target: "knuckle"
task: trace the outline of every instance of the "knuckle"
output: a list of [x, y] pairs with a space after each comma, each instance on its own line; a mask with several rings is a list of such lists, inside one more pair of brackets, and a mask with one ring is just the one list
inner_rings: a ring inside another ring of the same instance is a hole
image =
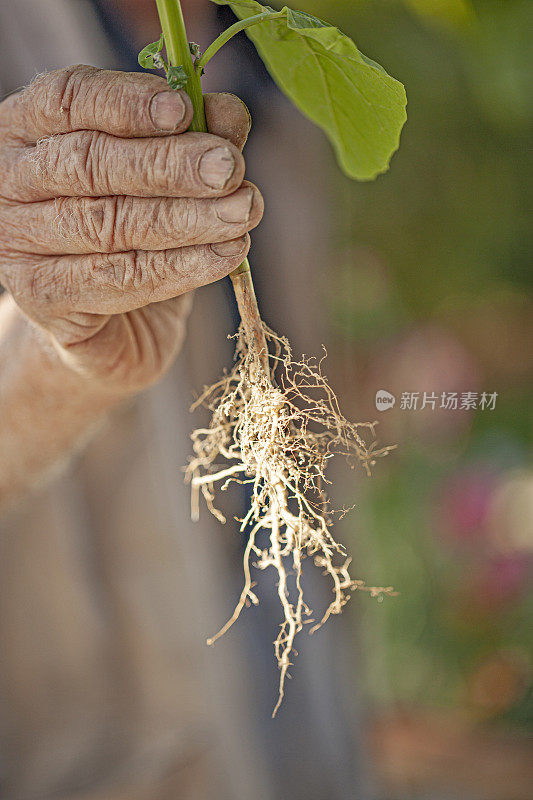
[[43, 91], [43, 87], [53, 79], [54, 73], [43, 72], [36, 75], [28, 85], [23, 90], [19, 98], [19, 112], [23, 129], [29, 129], [35, 126], [35, 122], [45, 116], [47, 92]]
[[54, 259], [47, 259], [35, 265], [28, 275], [27, 284], [27, 296], [33, 306], [37, 308], [46, 308], [59, 303], [68, 307], [77, 295], [77, 289], [72, 278], [72, 271], [67, 268], [59, 269]]
[[25, 295], [32, 305], [37, 306], [47, 303], [51, 300], [52, 294], [52, 289], [55, 288], [55, 277], [48, 265], [36, 265], [32, 270], [28, 271], [26, 279], [26, 287]]
[[101, 198], [82, 198], [77, 201], [75, 212], [72, 217], [72, 223], [75, 229], [74, 234], [76, 238], [80, 239], [84, 247], [90, 251], [107, 253], [120, 248], [123, 239], [121, 226], [117, 224], [121, 199], [117, 197], [103, 197]]
[[161, 251], [154, 251], [144, 254], [145, 271], [146, 285], [150, 296], [155, 296], [159, 287], [173, 275], [174, 271], [174, 261], [173, 254], [175, 251], [163, 250]]
[[81, 65], [75, 65], [52, 73], [49, 87], [47, 93], [47, 98], [49, 105], [48, 109], [51, 115], [59, 115], [59, 120], [63, 117], [69, 119], [71, 108], [79, 93], [85, 77], [95, 69]]
[[103, 119], [107, 119], [113, 123], [113, 127], [126, 132], [132, 128], [139, 113], [139, 101], [133, 92], [129, 82], [124, 77], [124, 73], [102, 71], [98, 85], [98, 90], [94, 99], [94, 103], [97, 108], [95, 116]]
[[195, 200], [188, 198], [182, 201], [180, 212], [181, 217], [179, 227], [183, 233], [183, 237], [187, 244], [192, 245], [198, 243], [199, 238], [203, 227], [205, 227], [204, 215], [201, 214], [199, 206]]
[[57, 175], [62, 166], [63, 162], [62, 153], [57, 140], [54, 136], [48, 136], [40, 139], [36, 142], [34, 147], [27, 149], [23, 156], [23, 162], [31, 165], [31, 170], [29, 180], [30, 188], [36, 186], [48, 176]]
[[54, 175], [63, 174], [69, 188], [69, 194], [73, 190], [80, 193], [86, 192], [90, 194], [106, 193], [107, 189], [106, 170], [106, 161], [108, 146], [108, 138], [104, 133], [96, 132], [83, 132], [69, 136], [67, 142], [60, 142], [57, 147], [51, 147], [55, 164]]
[[31, 192], [46, 189], [56, 191], [58, 195], [69, 196], [99, 194], [107, 194], [106, 166], [107, 139], [105, 133], [81, 131], [64, 136], [58, 135], [43, 137], [23, 155], [23, 163], [31, 165], [28, 173], [23, 169], [24, 182]]
[[137, 292], [146, 285], [149, 274], [146, 257], [140, 251], [135, 250], [127, 252], [114, 254], [104, 258], [97, 258], [94, 262], [92, 269], [92, 274], [97, 276], [101, 285], [115, 291], [119, 291], [128, 294], [132, 294]]
[[76, 289], [72, 281], [72, 272], [68, 269], [58, 269], [57, 264], [54, 259], [46, 259], [31, 262], [29, 258], [23, 262], [19, 261], [16, 270], [12, 270], [10, 290], [14, 297], [21, 307], [26, 308], [37, 314], [48, 311], [54, 307], [54, 311], [61, 305], [67, 307], [76, 294]]
[[133, 250], [123, 256], [122, 260], [122, 270], [120, 274], [121, 278], [121, 287], [124, 292], [136, 292], [145, 284], [147, 272], [146, 267], [145, 260], [137, 250]]
[[172, 137], [162, 139], [158, 139], [155, 148], [144, 147], [139, 155], [140, 159], [138, 167], [156, 189], [164, 191], [173, 184], [179, 187], [181, 180], [181, 169], [180, 160], [177, 155], [175, 143]]
[[72, 105], [79, 94], [85, 77], [97, 69], [83, 65], [76, 65], [37, 75], [24, 92], [22, 96], [24, 114], [27, 120], [32, 123], [26, 127], [39, 128], [41, 123], [46, 120], [48, 126], [56, 127], [58, 132], [64, 131], [70, 123], [70, 113]]
[[50, 320], [63, 313], [67, 313], [80, 298], [80, 287], [75, 277], [75, 270], [67, 257], [59, 259], [51, 257], [40, 257], [15, 253], [3, 253], [1, 259], [1, 276], [3, 285], [22, 309], [38, 320]]
[[133, 238], [139, 243], [139, 247], [144, 247], [144, 243], [148, 243], [146, 250], [153, 248], [161, 249], [181, 235], [182, 227], [181, 222], [176, 223], [176, 219], [166, 198], [155, 198], [136, 206], [135, 199], [125, 197], [120, 204], [120, 211], [117, 215], [117, 229], [123, 231], [124, 244]]
[[81, 148], [78, 161], [79, 165], [78, 173], [80, 182], [89, 187], [90, 191], [95, 192], [98, 186], [102, 186], [103, 170], [103, 164], [105, 159], [106, 145], [107, 140], [105, 136], [99, 132], [96, 132], [87, 138], [86, 146]]

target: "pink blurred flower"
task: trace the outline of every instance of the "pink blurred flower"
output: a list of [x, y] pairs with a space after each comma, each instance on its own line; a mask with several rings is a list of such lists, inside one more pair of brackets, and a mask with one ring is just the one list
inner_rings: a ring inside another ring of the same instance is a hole
[[493, 556], [484, 566], [477, 577], [475, 590], [483, 605], [494, 609], [512, 602], [516, 600], [526, 588], [531, 567], [531, 560], [528, 554], [520, 553]]
[[438, 529], [446, 535], [452, 541], [463, 544], [478, 544], [486, 539], [487, 530], [486, 525], [493, 495], [497, 484], [496, 478], [492, 473], [480, 468], [479, 470], [460, 473], [454, 476], [441, 491], [438, 503]]

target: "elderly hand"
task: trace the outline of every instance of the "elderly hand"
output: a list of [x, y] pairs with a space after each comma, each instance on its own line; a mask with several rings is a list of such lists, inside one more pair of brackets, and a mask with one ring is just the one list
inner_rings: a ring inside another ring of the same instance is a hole
[[185, 92], [171, 92], [163, 79], [152, 75], [104, 71], [79, 65], [40, 76], [23, 92], [0, 103], [0, 280], [24, 313], [52, 342], [66, 364], [96, 383], [125, 395], [149, 385], [163, 373], [179, 349], [190, 304], [189, 290], [222, 278], [239, 265], [249, 250], [249, 231], [259, 223], [263, 210], [262, 196], [254, 186], [243, 181], [245, 167], [241, 151], [249, 130], [249, 115], [243, 103], [232, 95], [206, 95], [206, 112], [210, 134], [186, 132], [192, 118], [192, 105]]

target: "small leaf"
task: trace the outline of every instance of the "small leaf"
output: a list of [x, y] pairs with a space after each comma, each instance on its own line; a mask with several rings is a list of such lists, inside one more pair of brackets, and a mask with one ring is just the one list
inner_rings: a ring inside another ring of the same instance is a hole
[[141, 67], [148, 69], [152, 69], [158, 67], [161, 62], [161, 57], [157, 58], [157, 55], [162, 51], [164, 44], [164, 38], [162, 33], [161, 37], [158, 41], [149, 44], [141, 50], [138, 57], [138, 61]]
[[183, 67], [184, 66], [170, 66], [167, 71], [167, 82], [170, 87], [175, 90], [178, 90], [182, 88], [186, 85], [188, 81], [188, 77]]
[[[322, 128], [334, 146], [340, 165], [350, 177], [368, 180], [387, 170], [390, 159], [398, 147], [401, 131], [406, 119], [406, 97], [403, 85], [388, 75], [382, 67], [362, 54], [351, 39], [329, 24], [310, 15], [284, 7], [281, 16], [249, 27], [246, 31], [278, 86], [304, 114]], [[219, 5], [229, 5], [237, 16], [242, 19], [273, 10], [254, 0], [211, 0]]]

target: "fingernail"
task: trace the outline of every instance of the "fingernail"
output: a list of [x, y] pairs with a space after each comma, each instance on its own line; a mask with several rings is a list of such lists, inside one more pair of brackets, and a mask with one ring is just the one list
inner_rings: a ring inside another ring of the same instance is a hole
[[227, 257], [239, 255], [245, 251], [247, 245], [248, 237], [246, 236], [238, 239], [214, 244], [210, 245], [213, 252], [217, 255], [223, 257]]
[[227, 147], [220, 146], [204, 153], [200, 160], [198, 169], [200, 177], [204, 184], [215, 189], [223, 189], [226, 185], [233, 174], [235, 169], [235, 161], [231, 150]]
[[248, 187], [240, 189], [232, 195], [220, 199], [216, 201], [216, 213], [219, 219], [227, 223], [243, 223], [249, 221], [253, 200], [253, 189]]
[[150, 116], [156, 129], [167, 131], [172, 131], [183, 121], [186, 112], [186, 108], [183, 98], [176, 92], [170, 91], [166, 91], [156, 94], [152, 99], [150, 105]]

